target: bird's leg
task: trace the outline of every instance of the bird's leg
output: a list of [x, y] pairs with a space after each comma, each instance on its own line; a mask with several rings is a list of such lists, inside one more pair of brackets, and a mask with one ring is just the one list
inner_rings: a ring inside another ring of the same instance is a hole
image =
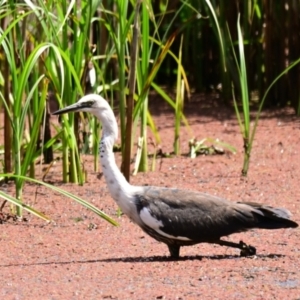
[[180, 258], [179, 257], [180, 250], [180, 246], [178, 245], [167, 245], [170, 253], [171, 258], [176, 259]]
[[229, 241], [220, 240], [219, 239], [218, 244], [222, 246], [226, 246], [241, 249], [240, 256], [246, 257], [247, 256], [251, 256], [256, 254], [256, 248], [250, 245], [248, 245], [242, 241], [241, 241], [238, 243], [229, 242]]

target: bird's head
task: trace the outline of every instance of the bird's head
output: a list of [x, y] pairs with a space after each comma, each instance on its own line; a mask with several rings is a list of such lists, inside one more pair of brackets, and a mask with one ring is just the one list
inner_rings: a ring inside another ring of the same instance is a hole
[[100, 113], [104, 111], [110, 110], [109, 104], [108, 103], [105, 99], [100, 96], [96, 94], [91, 94], [83, 96], [78, 102], [77, 102], [66, 107], [56, 111], [51, 114], [56, 115], [58, 115], [71, 112], [88, 112], [93, 114], [97, 116], [99, 116]]
[[102, 123], [103, 132], [103, 136], [108, 136], [112, 143], [117, 139], [118, 133], [118, 129], [116, 120], [112, 110], [110, 106], [106, 100], [100, 96], [96, 94], [90, 94], [82, 97], [79, 101], [74, 104], [68, 106], [52, 113], [54, 115], [60, 115], [65, 113], [74, 112], [87, 112], [91, 113], [97, 117]]

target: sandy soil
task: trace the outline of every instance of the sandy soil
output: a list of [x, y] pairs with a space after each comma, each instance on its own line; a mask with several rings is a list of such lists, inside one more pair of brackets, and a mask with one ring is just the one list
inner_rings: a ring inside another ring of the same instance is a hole
[[[168, 261], [168, 248], [147, 236], [125, 216], [117, 217], [117, 207], [109, 195], [103, 178], [93, 171], [92, 157], [84, 156], [83, 161], [88, 173], [88, 182], [83, 186], [61, 183], [61, 163], [57, 162], [44, 179], [86, 199], [116, 219], [121, 226], [114, 227], [69, 199], [40, 186], [26, 184], [24, 191], [24, 200], [53, 219], [49, 224], [25, 213], [26, 221], [21, 222], [8, 219], [9, 205], [4, 206], [0, 228], [0, 299], [300, 299], [300, 228], [273, 231], [257, 230], [230, 236], [227, 240], [236, 241], [242, 240], [257, 247], [257, 256], [241, 258], [238, 250], [205, 244], [182, 248], [180, 261]], [[216, 99], [195, 96], [186, 106], [185, 112], [195, 137], [200, 140], [205, 137], [217, 138], [236, 147], [239, 151], [235, 155], [228, 152], [224, 155], [200, 156], [192, 160], [187, 156], [188, 150], [189, 131], [182, 127], [181, 144], [182, 156], [167, 158], [157, 157], [155, 172], [141, 173], [131, 179], [132, 184], [175, 187], [203, 191], [235, 201], [240, 200], [261, 202], [274, 206], [285, 207], [293, 213], [293, 219], [300, 224], [300, 194], [299, 189], [300, 167], [300, 122], [289, 108], [264, 111], [260, 121], [252, 153], [248, 178], [240, 177], [243, 160], [242, 140], [232, 108], [224, 106]], [[151, 109], [162, 139], [161, 148], [164, 153], [172, 152], [173, 136], [173, 116], [168, 108], [156, 102]], [[13, 194], [13, 186], [9, 184], [0, 186], [0, 189]], [[121, 157], [116, 153], [118, 165]]]

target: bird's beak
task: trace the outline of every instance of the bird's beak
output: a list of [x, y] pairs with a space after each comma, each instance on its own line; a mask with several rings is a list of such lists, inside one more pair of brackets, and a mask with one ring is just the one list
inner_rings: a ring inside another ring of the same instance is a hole
[[65, 113], [74, 112], [82, 110], [85, 106], [84, 103], [77, 103], [79, 102], [75, 103], [66, 107], [56, 111], [51, 114], [54, 115], [60, 115]]

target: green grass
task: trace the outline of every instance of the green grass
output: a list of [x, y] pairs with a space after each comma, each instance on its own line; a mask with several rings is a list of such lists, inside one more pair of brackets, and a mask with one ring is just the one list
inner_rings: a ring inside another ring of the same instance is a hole
[[[240, 124], [245, 150], [243, 174], [247, 174], [254, 137], [263, 104], [291, 103], [300, 115], [300, 96], [297, 88], [298, 74], [293, 67], [299, 63], [298, 42], [294, 37], [299, 30], [296, 16], [299, 12], [297, 7], [291, 5], [289, 10], [283, 9], [283, 4], [279, 2], [270, 7], [257, 0], [238, 1], [236, 7], [242, 10], [229, 9], [224, 1], [187, 1], [173, 2], [84, 0], [80, 1], [33, 1], [18, 2], [10, 0], [0, 4], [0, 105], [5, 115], [4, 129], [5, 143], [1, 145], [4, 151], [3, 173], [15, 175], [15, 194], [13, 198], [23, 203], [22, 191], [25, 177], [35, 178], [36, 161], [43, 161], [43, 152], [54, 151], [54, 156], [62, 158], [62, 181], [84, 184], [86, 173], [80, 157], [81, 152], [94, 154], [94, 170], [98, 169], [98, 144], [101, 124], [94, 118], [81, 114], [63, 116], [60, 125], [52, 128], [53, 136], [46, 140], [42, 132], [50, 131], [47, 98], [51, 93], [61, 107], [74, 103], [81, 96], [90, 91], [101, 93], [118, 112], [120, 119], [121, 150], [129, 178], [131, 151], [132, 144], [138, 142], [141, 148], [136, 158], [135, 171], [148, 171], [147, 129], [152, 130], [157, 146], [161, 141], [154, 119], [148, 109], [151, 89], [174, 109], [174, 152], [180, 154], [180, 127], [182, 121], [193, 136], [183, 111], [184, 102], [193, 90], [204, 91], [211, 85], [222, 83], [221, 97], [229, 102], [232, 98], [228, 93], [233, 82], [235, 91], [240, 91], [242, 110], [236, 105], [236, 114]], [[256, 90], [260, 97], [259, 107], [253, 127], [250, 127], [249, 93]], [[95, 73], [95, 84], [89, 88], [86, 79], [91, 66]], [[15, 202], [17, 215], [21, 217], [23, 207]], [[174, 98], [165, 91], [170, 88], [176, 93]], [[236, 31], [237, 13], [241, 13], [239, 26]], [[268, 22], [270, 18], [278, 21], [271, 26]], [[232, 36], [232, 42], [226, 29], [226, 23]], [[277, 95], [284, 95], [285, 99], [278, 99]], [[274, 48], [279, 51], [274, 58]], [[133, 25], [138, 27], [134, 34]], [[154, 157], [152, 169], [156, 166]]]
[[[43, 161], [42, 154], [45, 149], [53, 149], [62, 159], [62, 181], [83, 184], [85, 179], [85, 171], [80, 159], [80, 151], [93, 152], [97, 158], [100, 124], [93, 118], [88, 118], [82, 114], [77, 116], [72, 114], [62, 116], [61, 125], [55, 127], [56, 134], [44, 143], [40, 145], [41, 132], [40, 124], [46, 124], [45, 117], [48, 113], [46, 103], [49, 92], [53, 94], [60, 107], [73, 103], [85, 93], [88, 65], [92, 64], [96, 73], [96, 82], [93, 90], [99, 90], [113, 101], [115, 97], [119, 105], [121, 132], [121, 148], [123, 152], [126, 136], [131, 134], [130, 129], [126, 134], [126, 110], [128, 71], [132, 62], [129, 59], [134, 15], [130, 1], [117, 1], [115, 6], [110, 3], [105, 8], [100, 1], [81, 1], [78, 6], [75, 1], [39, 1], [34, 2], [16, 3], [12, 1], [1, 5], [1, 21], [3, 25], [0, 32], [0, 53], [9, 70], [9, 78], [5, 78], [1, 69], [1, 81], [0, 98], [9, 122], [4, 130], [8, 133], [12, 127], [10, 139], [12, 143], [6, 146], [6, 154], [11, 153], [12, 163], [6, 168], [12, 171], [16, 189], [16, 197], [7, 196], [6, 200], [16, 204], [16, 214], [21, 217], [23, 199], [22, 190], [27, 176], [35, 177], [35, 164], [37, 159]], [[159, 141], [159, 137], [153, 120], [148, 111], [148, 96], [149, 90], [162, 63], [167, 55], [177, 33], [168, 36], [168, 32], [179, 13], [175, 13], [171, 23], [162, 38], [158, 30], [165, 15], [155, 16], [150, 1], [141, 5], [141, 14], [137, 15], [137, 22], [141, 27], [141, 33], [137, 43], [140, 55], [133, 70], [136, 74], [137, 92], [131, 91], [135, 100], [132, 117], [134, 124], [141, 123], [140, 137], [143, 141], [142, 153], [139, 166], [139, 170], [147, 170], [147, 129], [148, 124]], [[91, 28], [96, 22], [101, 27], [103, 37], [107, 33], [107, 46], [104, 54], [94, 53], [91, 44]], [[81, 134], [80, 123], [92, 133], [91, 137], [80, 145]], [[109, 66], [112, 62], [116, 67], [112, 74]], [[108, 84], [107, 77], [112, 79]], [[98, 162], [95, 158], [95, 169]]]

